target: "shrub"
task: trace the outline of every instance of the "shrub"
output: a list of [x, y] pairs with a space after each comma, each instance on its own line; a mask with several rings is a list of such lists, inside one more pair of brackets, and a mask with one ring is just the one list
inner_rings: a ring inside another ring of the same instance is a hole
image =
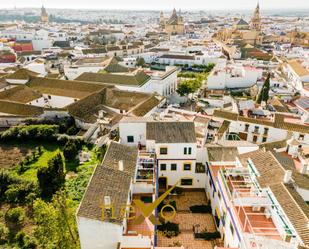
[[0, 242], [6, 240], [9, 233], [9, 229], [7, 228], [5, 224], [1, 223], [0, 224]]
[[69, 135], [76, 135], [78, 133], [79, 129], [75, 126], [71, 126], [67, 131], [66, 133]]
[[37, 173], [37, 176], [42, 196], [47, 198], [51, 198], [54, 193], [61, 188], [65, 181], [64, 166], [62, 158], [60, 154], [57, 154], [57, 155], [48, 161], [48, 166], [43, 168], [40, 168]]
[[56, 125], [31, 125], [27, 126], [23, 125], [24, 126], [18, 126], [12, 127], [9, 129], [5, 131], [0, 133], [0, 140], [4, 141], [19, 140], [25, 140], [29, 139], [36, 140], [41, 140], [54, 141], [58, 132], [58, 126]]
[[27, 196], [35, 193], [37, 188], [35, 184], [31, 182], [23, 181], [19, 181], [19, 183], [9, 185], [9, 186], [5, 193], [6, 200], [8, 203], [12, 203], [14, 204], [19, 203], [23, 203], [27, 202]]
[[195, 238], [198, 238], [206, 240], [213, 240], [221, 238], [221, 236], [220, 232], [216, 231], [214, 232], [207, 232], [199, 233], [195, 234]]
[[5, 216], [5, 220], [9, 222], [14, 223], [20, 224], [24, 221], [26, 216], [25, 213], [24, 209], [20, 207], [16, 207], [9, 210], [8, 211]]
[[19, 247], [25, 249], [33, 249], [37, 247], [36, 244], [33, 239], [22, 231], [21, 231], [17, 233], [15, 237], [15, 240]]
[[8, 189], [11, 184], [17, 183], [19, 182], [17, 178], [9, 173], [9, 172], [4, 170], [0, 170], [0, 200], [6, 199], [5, 198], [5, 193]]
[[68, 161], [75, 160], [78, 154], [78, 150], [77, 141], [73, 140], [69, 140], [65, 145], [63, 150], [63, 154], [67, 162]]
[[164, 236], [165, 235], [168, 238], [174, 237], [178, 236], [180, 232], [179, 228], [179, 224], [174, 223], [170, 222], [168, 222], [157, 226], [158, 230], [162, 232]]
[[170, 192], [173, 194], [181, 195], [183, 193], [183, 189], [181, 187], [177, 187], [177, 186]]
[[[158, 206], [158, 212], [162, 212], [161, 211], [165, 205], [172, 205], [170, 206], [174, 207], [175, 210], [177, 210], [176, 201], [171, 201], [167, 203], [166, 202], [165, 204], [163, 200]], [[164, 211], [172, 211], [174, 210], [170, 207], [168, 206], [164, 208]]]
[[212, 213], [212, 209], [210, 205], [195, 205], [190, 207], [190, 211], [193, 213]]

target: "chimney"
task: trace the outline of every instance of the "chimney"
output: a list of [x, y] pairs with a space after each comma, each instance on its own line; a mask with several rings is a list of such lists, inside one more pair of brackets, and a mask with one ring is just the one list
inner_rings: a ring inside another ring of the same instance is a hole
[[104, 111], [103, 110], [99, 110], [99, 118], [102, 119], [104, 118]]
[[124, 171], [124, 165], [123, 160], [122, 160], [118, 161], [119, 172], [120, 171]]
[[285, 171], [284, 180], [283, 178], [284, 183], [289, 183], [292, 179], [292, 171], [291, 170], [287, 170]]

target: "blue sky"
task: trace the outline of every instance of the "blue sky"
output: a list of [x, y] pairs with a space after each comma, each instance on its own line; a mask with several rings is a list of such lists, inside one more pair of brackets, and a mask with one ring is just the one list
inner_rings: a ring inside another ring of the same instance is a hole
[[[76, 8], [99, 9], [144, 9], [165, 10], [174, 8], [206, 10], [209, 9], [253, 9], [258, 0], [155, 0], [151, 1], [147, 0], [14, 0], [8, 1], [4, 0], [0, 0], [0, 8], [27, 7], [39, 7], [43, 5], [47, 8]], [[301, 9], [309, 8], [309, 0], [260, 0], [261, 9], [276, 9], [303, 8]]]

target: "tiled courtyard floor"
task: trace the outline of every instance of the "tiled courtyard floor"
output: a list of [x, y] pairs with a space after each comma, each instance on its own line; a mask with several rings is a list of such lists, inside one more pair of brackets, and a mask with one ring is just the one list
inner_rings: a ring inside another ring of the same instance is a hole
[[207, 200], [204, 192], [191, 191], [193, 192], [185, 192], [181, 195], [177, 196], [171, 196], [170, 199], [176, 201], [177, 213], [172, 222], [179, 224], [180, 230], [181, 233], [176, 237], [171, 238], [167, 238], [159, 234], [158, 237], [158, 247], [166, 247], [173, 246], [177, 244], [183, 245], [185, 249], [213, 249], [214, 245], [212, 241], [198, 240], [194, 238], [193, 229], [193, 225], [199, 225], [199, 231], [203, 231], [206, 230], [212, 232], [216, 230], [213, 218], [211, 214], [194, 214], [189, 212], [189, 207], [193, 205], [198, 205], [207, 204]]

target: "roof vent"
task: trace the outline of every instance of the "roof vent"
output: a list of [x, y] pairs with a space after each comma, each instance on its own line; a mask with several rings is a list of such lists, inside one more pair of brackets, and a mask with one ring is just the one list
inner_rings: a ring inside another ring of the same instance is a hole
[[118, 163], [119, 171], [124, 171], [124, 164], [123, 160], [120, 160]]
[[104, 206], [106, 209], [110, 209], [111, 207], [111, 197], [109, 196], [104, 196]]

